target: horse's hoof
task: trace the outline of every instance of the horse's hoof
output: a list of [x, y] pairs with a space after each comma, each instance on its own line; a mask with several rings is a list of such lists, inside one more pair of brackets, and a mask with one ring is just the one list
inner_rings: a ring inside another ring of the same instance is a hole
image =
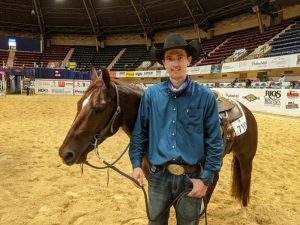
[[240, 210], [240, 214], [241, 218], [246, 218], [247, 216], [247, 207], [243, 207], [243, 205]]

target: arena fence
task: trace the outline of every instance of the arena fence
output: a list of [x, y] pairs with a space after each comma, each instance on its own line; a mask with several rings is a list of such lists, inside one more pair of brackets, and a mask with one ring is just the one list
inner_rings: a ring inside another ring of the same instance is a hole
[[0, 98], [4, 98], [6, 96], [7, 86], [5, 79], [5, 77], [0, 74]]

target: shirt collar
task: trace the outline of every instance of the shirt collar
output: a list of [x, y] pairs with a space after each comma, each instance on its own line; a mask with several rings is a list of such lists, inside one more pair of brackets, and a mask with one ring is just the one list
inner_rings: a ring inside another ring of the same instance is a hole
[[173, 95], [175, 96], [179, 96], [185, 92], [189, 85], [191, 80], [189, 76], [187, 75], [185, 80], [183, 84], [178, 88], [175, 88], [172, 84], [170, 80], [169, 78], [167, 85], [168, 83], [168, 92]]

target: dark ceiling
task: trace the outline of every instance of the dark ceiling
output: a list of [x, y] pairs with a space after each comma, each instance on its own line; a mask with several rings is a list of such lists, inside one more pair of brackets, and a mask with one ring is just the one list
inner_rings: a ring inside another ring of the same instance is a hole
[[37, 33], [41, 33], [47, 37], [49, 37], [54, 34], [65, 34], [96, 35], [100, 38], [107, 34], [118, 33], [145, 33], [151, 35], [158, 31], [166, 29], [188, 26], [198, 26], [204, 30], [211, 28], [213, 23], [220, 20], [245, 13], [252, 13], [252, 7], [257, 4], [260, 6], [262, 13], [273, 15], [279, 11], [284, 7], [296, 4], [300, 4], [300, 0], [0, 0], [0, 30], [5, 31], [16, 31]]

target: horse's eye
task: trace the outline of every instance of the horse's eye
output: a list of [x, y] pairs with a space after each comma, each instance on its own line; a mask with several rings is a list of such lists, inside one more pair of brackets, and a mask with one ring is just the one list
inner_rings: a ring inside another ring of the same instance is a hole
[[92, 110], [92, 114], [98, 114], [102, 112], [103, 111], [99, 108], [93, 108]]

